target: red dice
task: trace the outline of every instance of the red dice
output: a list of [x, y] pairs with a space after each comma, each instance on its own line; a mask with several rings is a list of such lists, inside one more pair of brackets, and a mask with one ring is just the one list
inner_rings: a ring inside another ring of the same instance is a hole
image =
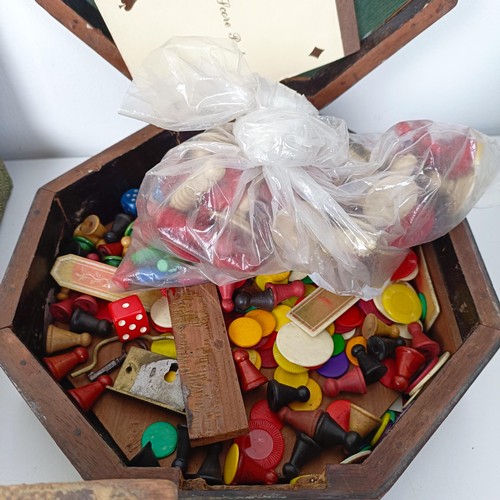
[[108, 309], [112, 319], [116, 331], [122, 342], [127, 341], [145, 334], [150, 331], [150, 324], [146, 312], [142, 303], [137, 295], [131, 295], [108, 304]]

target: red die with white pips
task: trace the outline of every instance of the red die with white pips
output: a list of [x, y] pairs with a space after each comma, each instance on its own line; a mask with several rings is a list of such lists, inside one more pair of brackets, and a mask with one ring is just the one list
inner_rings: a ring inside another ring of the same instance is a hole
[[117, 334], [122, 342], [130, 340], [150, 332], [150, 324], [144, 307], [141, 301], [137, 295], [131, 295], [108, 304], [108, 309], [111, 316]]

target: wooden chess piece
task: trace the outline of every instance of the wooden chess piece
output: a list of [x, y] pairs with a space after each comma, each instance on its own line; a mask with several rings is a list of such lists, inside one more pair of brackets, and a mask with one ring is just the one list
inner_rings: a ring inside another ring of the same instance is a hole
[[244, 312], [252, 306], [259, 309], [263, 309], [267, 311], [272, 311], [274, 308], [274, 295], [272, 289], [268, 288], [262, 292], [251, 294], [245, 291], [241, 291], [236, 294], [234, 298], [235, 309], [240, 312]]
[[400, 334], [399, 328], [395, 325], [390, 326], [381, 321], [374, 313], [368, 313], [365, 318], [362, 325], [362, 334], [365, 339], [369, 339], [373, 335], [383, 336], [393, 338], [397, 338]]
[[100, 320], [80, 309], [76, 309], [71, 316], [70, 326], [70, 330], [76, 333], [81, 333], [86, 332], [103, 337], [111, 335], [113, 330], [113, 325], [110, 321], [104, 320]]
[[426, 360], [424, 355], [415, 349], [410, 347], [405, 346], [396, 348], [395, 352], [396, 368], [396, 374], [392, 380], [392, 384], [395, 390], [403, 392], [408, 388], [410, 380], [424, 365]]
[[208, 485], [223, 485], [223, 480], [222, 471], [219, 458], [221, 452], [223, 448], [223, 442], [217, 442], [207, 446], [207, 454], [195, 477], [199, 477], [205, 480]]
[[289, 298], [294, 297], [302, 298], [305, 293], [305, 285], [301, 280], [297, 280], [286, 284], [282, 284], [266, 283], [265, 288], [272, 290], [274, 303], [273, 301], [274, 308], [280, 303]]
[[369, 354], [379, 361], [381, 361], [389, 357], [392, 357], [395, 351], [396, 347], [405, 346], [406, 344], [404, 339], [400, 337], [394, 338], [387, 338], [374, 335], [369, 337], [367, 341], [367, 350]]
[[423, 331], [421, 325], [417, 322], [413, 322], [408, 325], [408, 330], [412, 337], [411, 343], [411, 347], [419, 351], [425, 356], [426, 360], [430, 360], [434, 358], [439, 356], [441, 352], [441, 348], [439, 343], [429, 338]]
[[187, 470], [188, 466], [188, 461], [189, 455], [191, 451], [191, 445], [189, 437], [187, 425], [183, 424], [178, 424], [177, 427], [178, 438], [176, 450], [176, 457], [172, 463], [172, 467], [177, 467], [181, 469], [183, 475], [186, 475]]

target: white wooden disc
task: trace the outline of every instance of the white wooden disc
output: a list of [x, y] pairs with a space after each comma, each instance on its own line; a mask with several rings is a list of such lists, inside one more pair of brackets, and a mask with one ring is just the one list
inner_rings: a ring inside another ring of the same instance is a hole
[[332, 337], [326, 330], [321, 331], [319, 334], [313, 337], [294, 323], [290, 322], [281, 327], [278, 332], [276, 339], [276, 343], [279, 351], [285, 358], [292, 362], [304, 367], [315, 367], [323, 364], [332, 356], [334, 345]]
[[168, 302], [167, 297], [162, 296], [154, 302], [151, 308], [150, 314], [152, 322], [156, 325], [162, 329], [168, 330], [172, 328], [172, 324], [169, 306]]
[[409, 392], [409, 396], [412, 396], [420, 391], [433, 377], [442, 367], [450, 357], [450, 352], [444, 352], [439, 358], [438, 362], [434, 366], [424, 378]]

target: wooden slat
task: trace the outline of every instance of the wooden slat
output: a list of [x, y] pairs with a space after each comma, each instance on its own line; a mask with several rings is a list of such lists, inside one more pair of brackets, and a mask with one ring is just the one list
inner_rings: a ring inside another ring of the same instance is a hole
[[171, 316], [179, 366], [179, 370], [185, 390], [186, 417], [190, 439], [193, 446], [199, 446], [228, 439], [248, 432], [248, 423], [242, 396], [216, 288], [212, 283], [187, 287], [168, 289], [167, 294], [170, 305]]

